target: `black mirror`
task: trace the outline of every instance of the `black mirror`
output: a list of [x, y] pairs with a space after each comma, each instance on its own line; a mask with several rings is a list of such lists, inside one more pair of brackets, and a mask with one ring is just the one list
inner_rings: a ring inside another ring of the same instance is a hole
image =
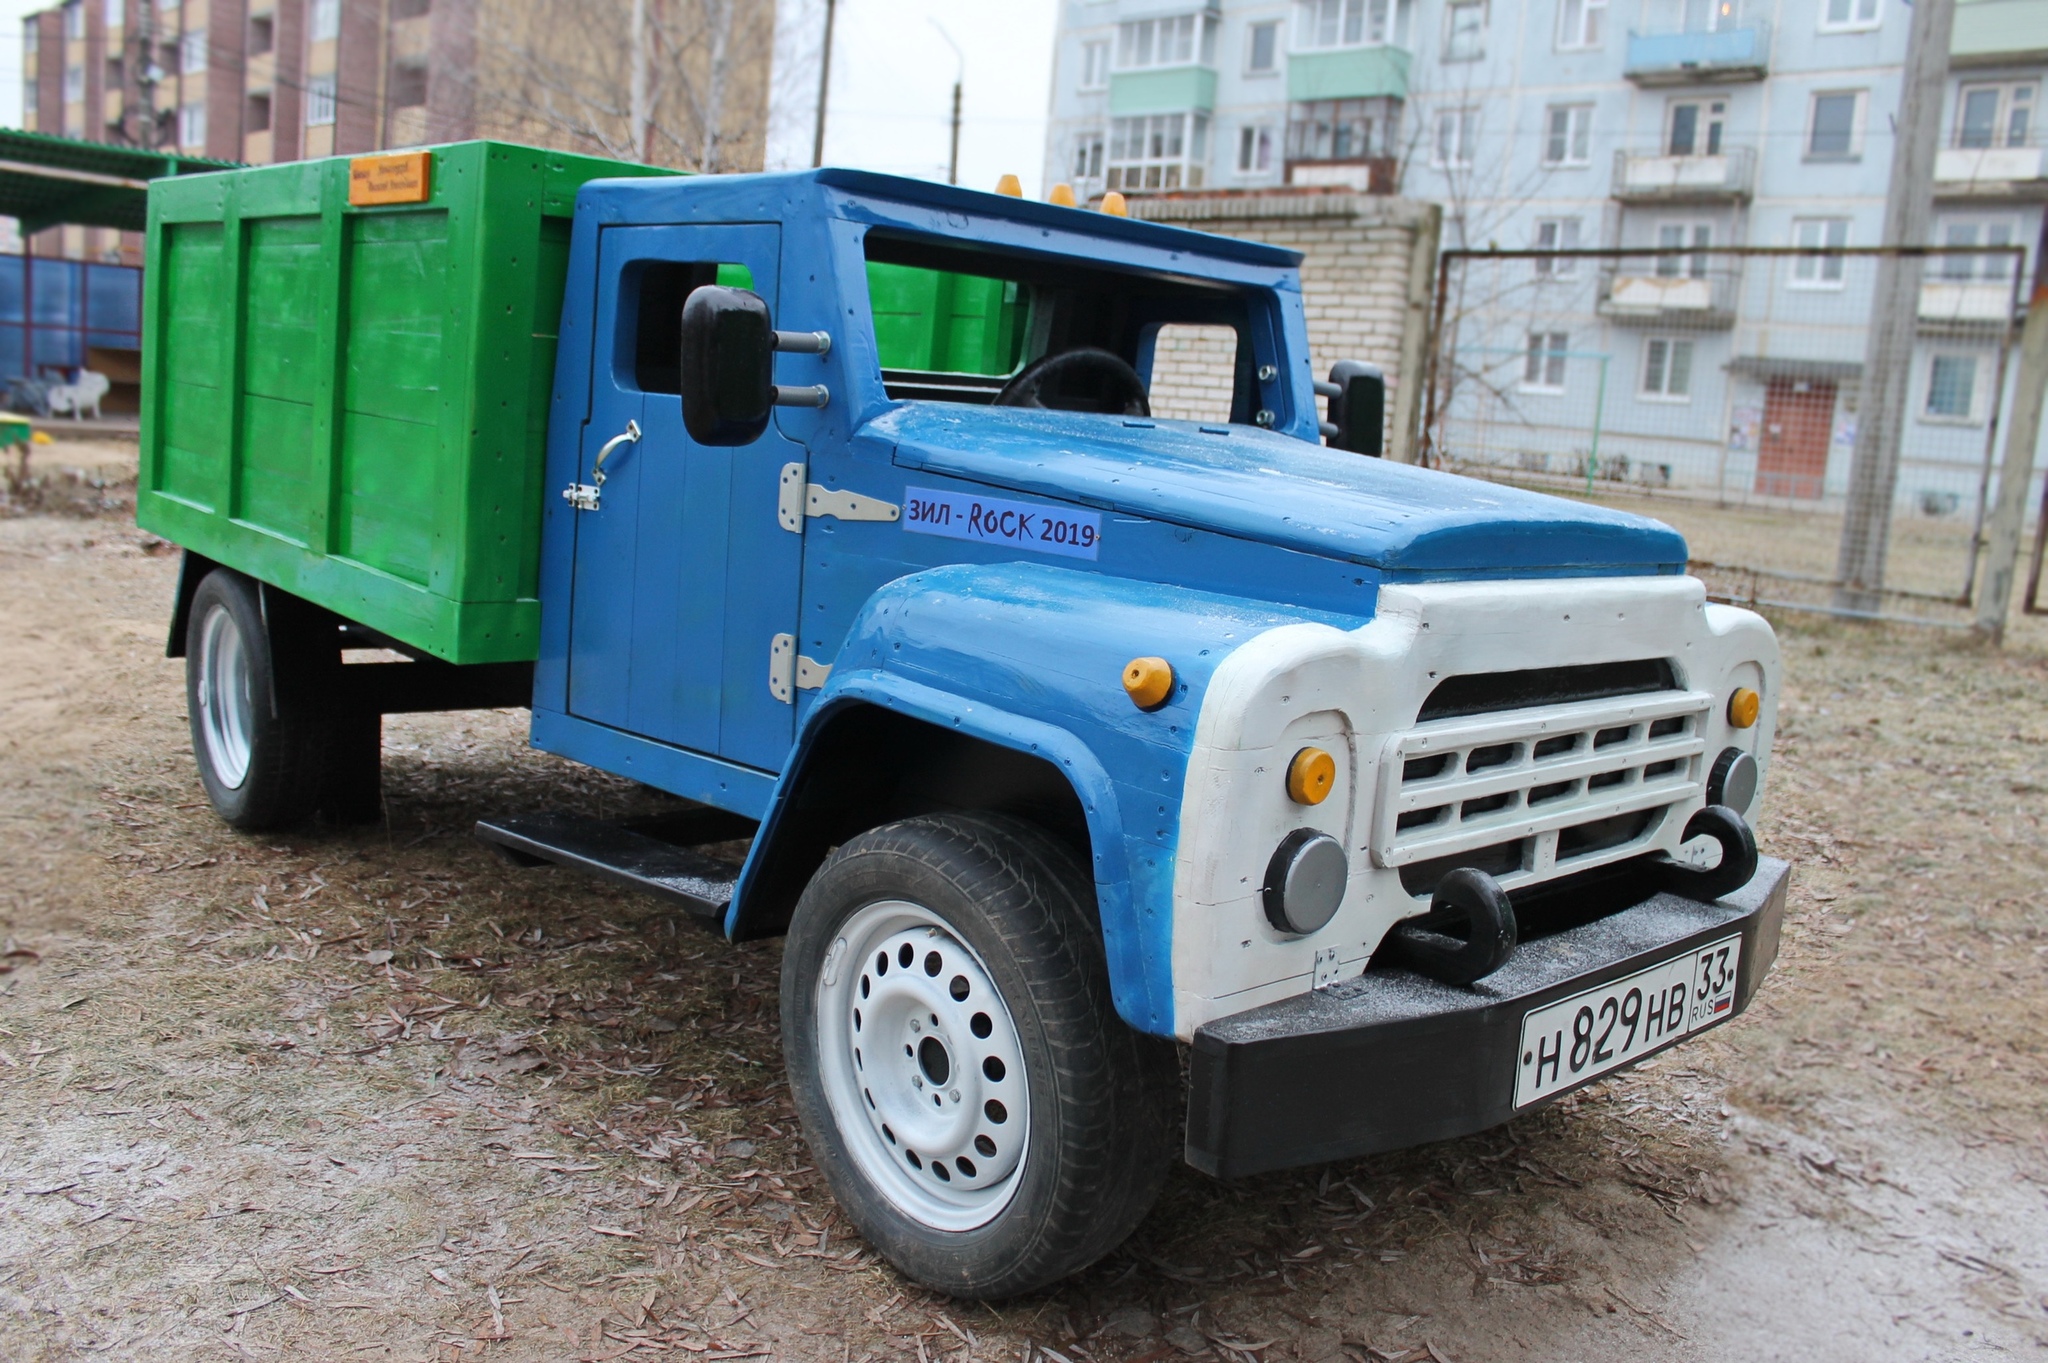
[[1384, 454], [1385, 379], [1379, 366], [1346, 359], [1331, 366], [1329, 384], [1317, 384], [1317, 390], [1328, 397], [1329, 418], [1325, 430], [1327, 446], [1377, 458]]
[[761, 297], [749, 290], [707, 284], [690, 292], [682, 308], [680, 393], [684, 424], [691, 438], [704, 446], [732, 446], [750, 444], [764, 433], [776, 398], [772, 369], [776, 343], [769, 307]]

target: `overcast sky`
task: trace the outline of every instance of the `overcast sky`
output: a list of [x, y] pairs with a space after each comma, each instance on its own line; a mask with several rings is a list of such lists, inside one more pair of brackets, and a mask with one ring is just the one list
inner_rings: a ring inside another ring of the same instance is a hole
[[[960, 153], [962, 184], [987, 189], [1005, 172], [1019, 174], [1027, 194], [1039, 194], [1057, 0], [838, 0], [826, 147], [827, 162], [944, 180], [946, 174], [952, 85], [963, 66], [934, 23], [937, 19], [964, 54], [964, 114]], [[823, 23], [823, 0], [782, 0], [779, 21], [785, 57], [770, 148], [771, 167], [810, 164], [818, 39]], [[0, 0], [0, 126], [21, 125], [22, 15], [47, 7], [51, 0]]]

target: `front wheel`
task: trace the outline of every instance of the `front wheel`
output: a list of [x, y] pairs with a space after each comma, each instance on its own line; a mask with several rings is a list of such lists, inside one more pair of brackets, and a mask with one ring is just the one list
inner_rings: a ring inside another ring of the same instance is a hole
[[1064, 848], [1030, 825], [997, 816], [926, 816], [874, 830], [844, 844], [815, 875], [796, 909], [782, 964], [782, 1017], [791, 1088], [819, 1168], [862, 1235], [902, 1272], [931, 1288], [963, 1297], [999, 1298], [1033, 1290], [1086, 1266], [1123, 1240], [1155, 1200], [1174, 1153], [1172, 1046], [1133, 1032], [1114, 1013], [1088, 879]]

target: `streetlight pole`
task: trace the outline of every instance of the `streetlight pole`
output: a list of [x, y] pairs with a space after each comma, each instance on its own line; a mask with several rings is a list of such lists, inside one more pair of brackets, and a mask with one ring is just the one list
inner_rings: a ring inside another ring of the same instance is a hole
[[825, 0], [825, 18], [818, 98], [814, 128], [813, 167], [822, 166], [824, 145], [836, 0]]
[[957, 62], [956, 80], [953, 86], [951, 108], [951, 135], [949, 161], [948, 184], [958, 185], [959, 148], [962, 118], [962, 100], [964, 80], [964, 53], [937, 19], [933, 18], [929, 21], [955, 53]]

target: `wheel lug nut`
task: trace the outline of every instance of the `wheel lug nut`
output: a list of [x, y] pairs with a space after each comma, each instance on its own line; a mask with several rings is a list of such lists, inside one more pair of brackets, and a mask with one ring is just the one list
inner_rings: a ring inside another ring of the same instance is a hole
[[922, 1029], [921, 1024], [918, 1020], [912, 1019], [909, 1024], [909, 1028], [913, 1034], [919, 1033]]
[[913, 1075], [912, 1079], [913, 1087], [921, 1090], [923, 1086], [923, 1079], [919, 1076]]
[[962, 1100], [962, 1096], [959, 1090], [955, 1089], [950, 1092], [949, 1096], [952, 1102], [958, 1105]]

